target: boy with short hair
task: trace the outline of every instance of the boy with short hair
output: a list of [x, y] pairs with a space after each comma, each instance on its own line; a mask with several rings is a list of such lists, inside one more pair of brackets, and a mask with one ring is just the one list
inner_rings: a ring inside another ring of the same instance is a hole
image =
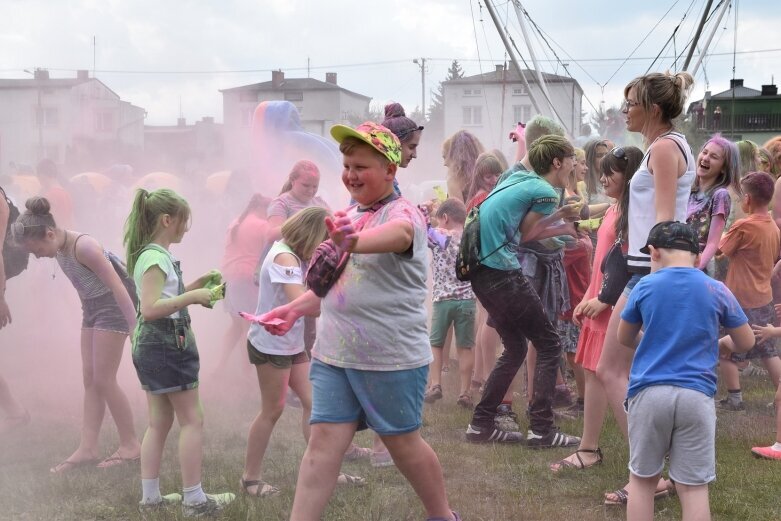
[[[653, 517], [654, 493], [668, 453], [670, 458], [670, 477], [681, 500], [684, 521], [710, 519], [707, 484], [715, 479], [715, 435], [716, 417], [713, 399], [716, 389], [715, 369], [719, 348], [719, 326], [723, 326], [733, 341], [729, 345], [737, 351], [747, 351], [754, 343], [753, 333], [736, 299], [725, 285], [709, 277], [695, 267], [699, 261], [699, 247], [697, 233], [685, 223], [664, 220], [653, 227], [642, 252], [651, 255], [652, 273], [640, 281], [630, 295], [618, 328], [618, 341], [636, 350], [631, 368], [626, 402], [630, 450], [630, 493], [627, 508], [627, 519], [631, 521], [651, 521]], [[642, 327], [644, 333], [638, 344], [637, 337]]]
[[[574, 167], [575, 150], [564, 137], [548, 135], [536, 140], [529, 149], [528, 157], [535, 172], [514, 172], [496, 186], [480, 207], [480, 249], [483, 255], [480, 266], [471, 277], [472, 288], [491, 318], [504, 344], [504, 349], [485, 385], [485, 390], [466, 432], [467, 442], [525, 443], [535, 449], [578, 445], [579, 438], [560, 433], [554, 425], [552, 404], [561, 351], [560, 339], [554, 326], [546, 315], [539, 297], [522, 271], [517, 255], [519, 243], [577, 233], [572, 221], [578, 217], [580, 205], [569, 204], [557, 209], [560, 198], [554, 187], [564, 188]], [[521, 432], [500, 430], [494, 426], [494, 416], [510, 384], [526, 358], [528, 339], [537, 347], [538, 360], [534, 378], [534, 391], [529, 408], [530, 427], [525, 440]]]
[[[774, 311], [771, 280], [774, 264], [778, 257], [781, 244], [778, 227], [768, 213], [768, 208], [774, 192], [774, 181], [769, 174], [762, 172], [750, 172], [740, 182], [742, 192], [741, 207], [746, 217], [735, 222], [720, 240], [719, 251], [730, 259], [725, 283], [735, 296], [753, 326], [778, 325], [778, 320]], [[755, 346], [745, 354], [733, 353], [720, 360], [721, 375], [728, 391], [727, 397], [719, 401], [719, 406], [726, 410], [741, 410], [745, 408], [742, 398], [738, 365], [748, 359], [760, 358], [769, 373], [772, 385], [777, 389], [781, 378], [781, 361], [777, 354], [775, 338], [758, 339]]]
[[[401, 146], [397, 137], [383, 126], [368, 121], [354, 129], [341, 125], [332, 126], [331, 135], [339, 142], [344, 162], [342, 181], [356, 204], [326, 220], [329, 233], [338, 253], [350, 252], [350, 257], [342, 274], [322, 299], [310, 291], [288, 304], [275, 309], [260, 318], [264, 322], [277, 317], [284, 322], [279, 325], [265, 325], [268, 332], [284, 335], [300, 316], [321, 314], [310, 373], [313, 390], [310, 439], [301, 463], [291, 515], [293, 521], [320, 519], [334, 489], [342, 458], [356, 431], [368, 427], [380, 435], [398, 468], [417, 492], [431, 521], [457, 521], [461, 518], [448, 507], [441, 467], [435, 453], [420, 435], [423, 399], [431, 356], [428, 343], [426, 307], [427, 246], [426, 225], [419, 209], [394, 192], [393, 182], [401, 157]], [[359, 230], [355, 223], [360, 220], [363, 225]]]
[[469, 282], [462, 282], [457, 279], [454, 268], [466, 217], [466, 207], [459, 199], [449, 198], [440, 205], [434, 213], [438, 226], [429, 228], [429, 247], [432, 253], [433, 294], [430, 342], [434, 359], [430, 368], [430, 387], [423, 399], [428, 403], [432, 403], [442, 398], [441, 376], [444, 356], [443, 349], [449, 328], [453, 326], [458, 354], [460, 383], [460, 393], [456, 404], [471, 410], [474, 406], [470, 392], [470, 384], [474, 362], [475, 324], [476, 307], [475, 296]]

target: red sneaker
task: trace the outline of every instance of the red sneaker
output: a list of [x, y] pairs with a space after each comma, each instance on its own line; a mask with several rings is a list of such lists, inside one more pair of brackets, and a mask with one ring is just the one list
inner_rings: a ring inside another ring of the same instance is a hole
[[766, 447], [752, 447], [751, 451], [755, 457], [774, 460], [781, 460], [781, 451], [773, 449], [771, 445]]

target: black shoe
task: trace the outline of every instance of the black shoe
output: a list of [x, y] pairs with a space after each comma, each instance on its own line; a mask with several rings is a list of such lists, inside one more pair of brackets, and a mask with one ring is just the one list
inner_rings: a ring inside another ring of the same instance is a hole
[[511, 432], [503, 431], [496, 428], [487, 428], [479, 429], [470, 424], [467, 429], [466, 434], [466, 440], [471, 443], [521, 443], [524, 439], [522, 433], [517, 431]]
[[555, 428], [545, 434], [537, 434], [530, 430], [527, 432], [526, 446], [530, 448], [546, 448], [569, 447], [579, 445], [580, 441], [579, 437], [567, 435], [560, 432]]

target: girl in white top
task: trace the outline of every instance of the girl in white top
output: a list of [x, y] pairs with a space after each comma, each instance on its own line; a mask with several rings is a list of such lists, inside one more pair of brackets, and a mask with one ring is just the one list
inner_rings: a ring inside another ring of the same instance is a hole
[[[639, 279], [650, 272], [650, 259], [638, 250], [645, 245], [650, 229], [659, 221], [672, 220], [685, 222], [689, 194], [695, 175], [695, 164], [690, 147], [682, 135], [674, 131], [673, 120], [683, 112], [687, 95], [693, 83], [693, 77], [687, 72], [672, 73], [650, 73], [634, 79], [624, 89], [625, 100], [622, 109], [629, 131], [641, 133], [648, 146], [644, 160], [630, 182], [628, 266], [633, 276], [616, 304], [607, 329], [605, 342], [597, 368], [597, 376], [603, 384], [616, 420], [624, 435], [628, 440], [627, 417], [622, 405], [627, 393], [628, 379], [634, 351], [617, 341], [617, 327], [629, 293]], [[628, 486], [605, 495], [605, 504], [626, 504], [631, 494]], [[660, 478], [657, 488], [657, 496], [669, 494], [668, 483]]]
[[[253, 497], [269, 497], [279, 493], [279, 489], [261, 480], [262, 461], [272, 432], [285, 407], [285, 396], [289, 385], [299, 398], [302, 406], [302, 429], [304, 437], [308, 442], [310, 430], [309, 422], [311, 409], [311, 385], [309, 381], [309, 358], [304, 347], [304, 324], [299, 320], [285, 336], [270, 335], [260, 323], [253, 322], [249, 329], [248, 342], [249, 359], [256, 369], [261, 396], [261, 409], [250, 426], [245, 463], [240, 485], [244, 492]], [[260, 272], [260, 290], [256, 312], [258, 316], [294, 300], [306, 291], [305, 282], [306, 265], [318, 245], [328, 237], [325, 221], [328, 211], [319, 207], [310, 207], [300, 211], [287, 220], [281, 227], [282, 239], [274, 243], [264, 260]], [[363, 479], [342, 474], [339, 478], [340, 483], [363, 484]]]

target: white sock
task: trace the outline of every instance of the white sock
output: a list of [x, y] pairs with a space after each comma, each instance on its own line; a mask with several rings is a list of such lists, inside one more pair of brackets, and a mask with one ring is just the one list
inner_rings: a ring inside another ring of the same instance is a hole
[[148, 479], [141, 479], [142, 487], [142, 503], [156, 503], [162, 500], [159, 485], [159, 476], [158, 478]]
[[781, 443], [779, 442], [777, 442], [772, 445], [771, 449], [777, 451], [781, 451]]
[[183, 502], [190, 505], [203, 503], [207, 501], [207, 497], [202, 488], [202, 484], [200, 482], [194, 486], [183, 488], [184, 497]]

